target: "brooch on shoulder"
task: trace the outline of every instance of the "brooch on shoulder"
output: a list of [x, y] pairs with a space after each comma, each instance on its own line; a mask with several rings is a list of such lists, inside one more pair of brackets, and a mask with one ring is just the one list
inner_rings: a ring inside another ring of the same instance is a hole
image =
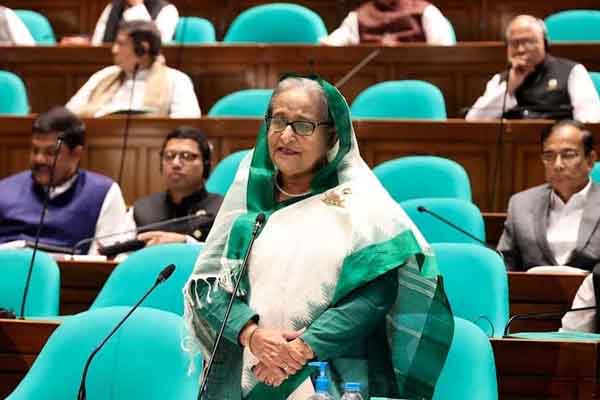
[[335, 206], [343, 208], [344, 207], [345, 197], [352, 193], [351, 189], [348, 187], [341, 189], [337, 190], [333, 189], [328, 191], [323, 194], [322, 200], [326, 205]]

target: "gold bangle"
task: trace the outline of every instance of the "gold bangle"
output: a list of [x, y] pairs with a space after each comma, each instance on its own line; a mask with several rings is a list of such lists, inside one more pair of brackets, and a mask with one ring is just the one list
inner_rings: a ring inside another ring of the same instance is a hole
[[251, 343], [252, 338], [257, 330], [259, 329], [257, 324], [256, 326], [255, 324], [255, 330], [254, 328], [250, 334], [249, 334], [247, 342], [247, 346], [249, 351], [252, 352]]

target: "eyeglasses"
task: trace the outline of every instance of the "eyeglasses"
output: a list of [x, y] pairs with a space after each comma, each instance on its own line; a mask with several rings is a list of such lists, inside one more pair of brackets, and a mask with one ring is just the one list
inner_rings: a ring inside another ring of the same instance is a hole
[[160, 153], [162, 160], [166, 162], [170, 162], [174, 161], [177, 156], [179, 157], [180, 161], [187, 162], [193, 162], [200, 158], [200, 154], [191, 152], [183, 151], [180, 152], [176, 151], [165, 151]]
[[266, 121], [268, 128], [274, 132], [281, 132], [285, 130], [287, 126], [291, 126], [295, 134], [302, 136], [308, 136], [312, 135], [315, 129], [319, 126], [325, 125], [326, 126], [331, 126], [331, 122], [327, 121], [323, 122], [301, 121], [303, 120], [293, 121], [287, 121], [280, 117], [266, 117]]
[[578, 151], [574, 150], [565, 150], [560, 152], [548, 151], [544, 151], [541, 156], [542, 161], [546, 164], [554, 163], [557, 157], [560, 156], [561, 160], [566, 163], [572, 162], [576, 160], [580, 155]]
[[526, 49], [532, 49], [538, 46], [540, 44], [539, 43], [538, 39], [534, 38], [525, 38], [521, 39], [509, 39], [507, 42], [509, 47], [515, 49], [516, 49], [521, 45]]

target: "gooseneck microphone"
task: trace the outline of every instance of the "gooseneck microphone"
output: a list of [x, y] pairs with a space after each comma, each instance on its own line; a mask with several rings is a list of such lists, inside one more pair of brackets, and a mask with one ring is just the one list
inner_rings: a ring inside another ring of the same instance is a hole
[[496, 160], [493, 172], [491, 183], [490, 197], [489, 206], [493, 209], [496, 196], [496, 190], [498, 183], [498, 176], [501, 169], [502, 163], [503, 151], [502, 146], [504, 131], [506, 107], [506, 102], [509, 90], [510, 74], [513, 65], [509, 62], [508, 64], [507, 71], [506, 88], [503, 95], [502, 105], [499, 126], [496, 142]]
[[102, 348], [112, 336], [123, 324], [140, 305], [152, 292], [157, 286], [167, 280], [172, 275], [176, 268], [174, 264], [169, 264], [160, 272], [155, 282], [152, 286], [142, 297], [129, 311], [112, 330], [105, 338], [92, 352], [86, 361], [82, 374], [82, 376], [78, 393], [78, 400], [86, 400], [86, 392], [85, 383], [88, 371], [92, 361], [95, 356]]
[[248, 247], [239, 271], [231, 297], [224, 315], [224, 318], [217, 335], [215, 341], [207, 366], [205, 370], [201, 386], [198, 395], [198, 400], [200, 400], [206, 388], [209, 376], [212, 368], [214, 357], [218, 349], [219, 344], [221, 340], [235, 299], [241, 282], [247, 268], [248, 259], [255, 240], [266, 219], [264, 213], [259, 213], [256, 218]]
[[365, 57], [361, 62], [351, 69], [348, 73], [335, 83], [335, 88], [339, 89], [363, 68], [376, 57], [380, 54], [381, 50], [380, 48], [376, 48]]
[[49, 183], [43, 191], [44, 195], [42, 209], [35, 237], [32, 253], [25, 283], [19, 315], [21, 319], [24, 319], [25, 307], [29, 289], [31, 282], [31, 278], [38, 248], [41, 234], [50, 199], [50, 193], [53, 186], [54, 175], [57, 162], [64, 138], [63, 134], [58, 135], [52, 163], [49, 175]]
[[417, 211], [423, 213], [427, 213], [448, 226], [470, 238], [491, 250], [497, 253], [504, 262], [504, 257], [502, 253], [495, 248], [489, 245], [485, 242], [471, 233], [465, 230], [464, 229], [435, 212], [421, 205], [417, 207]]
[[562, 316], [563, 315], [570, 312], [574, 312], [592, 310], [596, 310], [600, 307], [596, 306], [586, 306], [588, 307], [572, 308], [565, 310], [560, 311], [544, 312], [521, 314], [517, 314], [512, 316], [507, 323], [504, 332], [504, 336], [508, 336], [510, 333], [510, 326], [513, 322], [517, 320], [538, 319], [549, 319], [552, 317]]
[[138, 71], [140, 66], [139, 63], [136, 63], [132, 74], [132, 87], [130, 95], [129, 105], [129, 109], [126, 116], [123, 138], [122, 146], [121, 151], [121, 157], [117, 183], [121, 186], [124, 163], [126, 157], [126, 153], [130, 128], [131, 118], [135, 89], [136, 79]]

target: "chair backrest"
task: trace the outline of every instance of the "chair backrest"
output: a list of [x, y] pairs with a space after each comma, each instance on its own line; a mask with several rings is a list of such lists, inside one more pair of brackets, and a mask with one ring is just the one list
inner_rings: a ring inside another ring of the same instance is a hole
[[211, 21], [200, 17], [180, 17], [176, 29], [174, 37], [174, 42], [180, 44], [193, 44], [214, 43], [216, 40], [215, 28]]
[[435, 254], [440, 272], [444, 280], [444, 287], [454, 315], [473, 322], [483, 330], [489, 336], [502, 336], [509, 315], [508, 280], [505, 266], [501, 258], [496, 252], [481, 245], [462, 243], [432, 243], [432, 248]]
[[155, 281], [160, 271], [166, 266], [171, 263], [175, 264], [176, 269], [172, 276], [158, 287], [154, 291], [141, 305], [145, 307], [154, 308], [175, 313], [183, 316], [183, 299], [182, 290], [193, 269], [202, 245], [174, 244], [163, 244], [148, 247], [133, 253], [113, 271], [95, 300], [89, 309], [94, 309], [115, 306], [133, 306], [151, 286]]
[[[195, 358], [196, 368], [195, 373], [188, 376], [187, 370], [192, 358], [181, 348], [183, 321], [180, 316], [164, 311], [141, 307], [137, 309], [100, 351], [91, 363], [86, 381], [87, 400], [115, 399], [177, 400], [182, 399], [193, 399], [197, 398], [200, 360]], [[51, 336], [27, 374], [8, 399], [13, 400], [37, 399], [69, 400], [76, 399], [85, 361], [93, 350], [128, 311], [130, 307], [110, 307], [81, 313], [64, 320]]]
[[590, 76], [598, 94], [600, 95], [600, 72], [589, 72]]
[[244, 117], [264, 117], [268, 107], [273, 91], [272, 89], [249, 89], [238, 91], [227, 95], [218, 100], [209, 110], [208, 115], [214, 117], [221, 116]]
[[471, 190], [469, 178], [465, 170], [460, 164], [448, 159], [432, 156], [410, 156], [384, 162], [376, 166], [373, 171], [382, 184], [397, 202], [418, 198], [456, 198], [471, 202]]
[[18, 75], [8, 71], [0, 71], [0, 93], [3, 93], [0, 97], [0, 115], [25, 115], [29, 114], [29, 106], [27, 92], [24, 82]]
[[[26, 301], [25, 312], [25, 317], [57, 316], [59, 312], [60, 294], [60, 272], [54, 259], [42, 251], [38, 251], [36, 255], [35, 264], [33, 268]], [[11, 310], [17, 315], [19, 315], [24, 292], [25, 284], [32, 255], [32, 251], [28, 249], [13, 250], [0, 250], [0, 307]]]
[[243, 150], [230, 154], [220, 161], [214, 169], [206, 182], [205, 187], [208, 192], [215, 193], [224, 196], [233, 182], [240, 163], [244, 157], [248, 154], [249, 150]]
[[443, 120], [447, 117], [444, 97], [441, 91], [434, 85], [428, 82], [416, 80], [400, 80], [383, 82], [370, 86], [359, 94], [351, 104], [351, 114], [353, 118], [401, 119], [414, 119]]
[[579, 9], [577, 10], [568, 10], [556, 13], [549, 16], [545, 19], [549, 41], [553, 42], [570, 41], [600, 41], [600, 11], [594, 10]]
[[593, 182], [600, 183], [600, 161], [596, 161], [590, 173], [590, 178], [591, 178]]
[[494, 354], [489, 339], [472, 323], [461, 318], [454, 317], [454, 334], [446, 362], [436, 385], [433, 400], [450, 400], [463, 399], [498, 400], [498, 388]]
[[430, 243], [440, 243], [444, 242], [459, 243], [468, 243], [477, 244], [478, 242], [465, 234], [443, 222], [426, 212], [419, 211], [419, 207], [423, 207], [445, 219], [449, 222], [457, 226], [479, 239], [485, 242], [485, 223], [479, 208], [471, 202], [460, 199], [448, 198], [425, 198], [421, 199], [414, 199], [401, 202], [400, 204], [409, 217], [416, 225], [425, 238]]
[[21, 19], [33, 37], [37, 44], [52, 45], [56, 44], [55, 34], [51, 25], [47, 17], [42, 14], [35, 11], [19, 9], [21, 10], [14, 10], [15, 14]]
[[308, 8], [296, 4], [286, 3], [273, 3], [253, 7], [246, 10], [235, 18], [225, 36], [224, 42], [228, 43], [243, 42], [290, 43], [318, 44], [320, 39], [328, 34], [324, 23], [320, 16]]

